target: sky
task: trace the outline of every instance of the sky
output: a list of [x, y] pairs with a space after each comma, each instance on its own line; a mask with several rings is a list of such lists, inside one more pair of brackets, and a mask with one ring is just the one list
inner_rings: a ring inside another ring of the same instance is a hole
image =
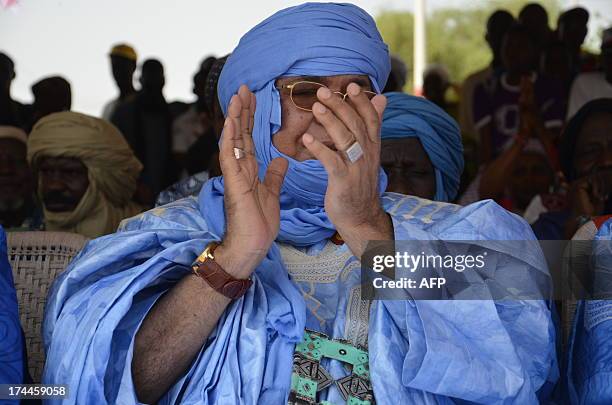
[[[107, 0], [95, 2], [79, 0], [0, 0], [0, 50], [11, 56], [15, 63], [17, 75], [12, 87], [13, 98], [23, 102], [32, 102], [30, 86], [41, 78], [59, 74], [71, 81], [73, 96], [73, 110], [100, 116], [104, 104], [118, 95], [110, 71], [108, 52], [113, 44], [126, 41], [135, 47], [140, 61], [152, 57], [160, 59], [165, 66], [166, 84], [164, 91], [167, 100], [193, 101], [192, 77], [200, 61], [210, 54], [220, 56], [231, 52], [242, 35], [259, 22], [279, 9], [302, 3], [304, 0], [182, 0], [175, 2], [160, 0]], [[353, 3], [363, 8], [373, 16], [384, 10], [413, 10], [414, 0], [352, 0]], [[577, 3], [612, 23], [612, 0], [562, 0], [565, 9]], [[472, 5], [482, 0], [428, 0], [428, 11], [441, 6], [459, 6]]]

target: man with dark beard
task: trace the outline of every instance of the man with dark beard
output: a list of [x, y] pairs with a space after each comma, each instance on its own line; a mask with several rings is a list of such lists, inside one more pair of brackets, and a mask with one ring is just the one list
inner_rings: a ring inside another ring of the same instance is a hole
[[137, 182], [142, 166], [119, 131], [107, 121], [74, 112], [53, 113], [37, 122], [28, 139], [28, 159], [38, 180], [38, 194], [43, 204], [45, 229], [51, 231], [73, 232], [92, 238], [113, 232], [121, 220], [139, 213], [142, 208], [132, 201], [137, 186]]

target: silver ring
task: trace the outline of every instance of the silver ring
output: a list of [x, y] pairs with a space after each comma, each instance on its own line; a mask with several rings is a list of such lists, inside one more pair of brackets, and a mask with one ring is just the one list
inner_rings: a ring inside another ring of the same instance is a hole
[[348, 160], [352, 163], [353, 163], [360, 159], [363, 155], [363, 150], [359, 143], [356, 141], [354, 141], [345, 152], [346, 155]]
[[244, 150], [243, 149], [234, 147], [233, 150], [235, 158], [238, 160], [245, 157], [246, 155]]

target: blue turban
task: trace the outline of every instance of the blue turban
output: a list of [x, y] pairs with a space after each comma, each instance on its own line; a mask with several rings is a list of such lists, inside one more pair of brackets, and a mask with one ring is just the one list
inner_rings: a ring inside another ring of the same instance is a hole
[[381, 133], [382, 140], [415, 137], [419, 139], [435, 169], [436, 181], [436, 193], [434, 199], [440, 201], [451, 201], [457, 193], [464, 164], [463, 155], [463, 149], [459, 127], [449, 115], [435, 104], [421, 97], [417, 97], [402, 93], [393, 92], [386, 94], [389, 101], [384, 112]]
[[[244, 35], [228, 59], [219, 78], [218, 91], [221, 108], [226, 112], [231, 98], [244, 83], [255, 93], [257, 101], [253, 136], [259, 168], [259, 174], [262, 179], [270, 162], [277, 157], [287, 158], [289, 165], [281, 193], [281, 222], [278, 240], [301, 246], [310, 245], [333, 235], [336, 230], [324, 211], [324, 198], [327, 187], [327, 174], [318, 160], [296, 161], [277, 150], [272, 143], [272, 136], [281, 128], [281, 113], [280, 96], [275, 86], [275, 79], [284, 76], [328, 76], [352, 74], [368, 75], [375, 90], [380, 91], [384, 87], [390, 71], [390, 60], [387, 46], [383, 41], [372, 18], [363, 10], [351, 4], [317, 3], [308, 3], [285, 9], [273, 15], [256, 26]], [[207, 183], [200, 195], [202, 213], [217, 232], [223, 235], [224, 219], [222, 212], [223, 180], [218, 178]], [[379, 188], [382, 195], [386, 187], [386, 177], [381, 169], [379, 177]]]

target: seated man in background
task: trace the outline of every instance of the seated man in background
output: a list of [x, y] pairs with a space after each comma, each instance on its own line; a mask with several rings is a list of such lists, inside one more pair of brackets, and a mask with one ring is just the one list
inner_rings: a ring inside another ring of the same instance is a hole
[[73, 112], [64, 112], [49, 115], [38, 122], [33, 129], [28, 139], [28, 160], [38, 179], [38, 195], [43, 205], [45, 229], [49, 231], [75, 232], [91, 238], [114, 232], [121, 220], [139, 213], [143, 209], [132, 201], [137, 186], [137, 182], [142, 166], [117, 128], [104, 120]]
[[27, 158], [27, 137], [24, 131], [16, 127], [0, 126], [0, 225], [10, 231], [25, 230], [39, 230], [42, 226], [42, 213], [34, 197], [34, 191], [32, 177]]
[[591, 218], [609, 213], [612, 209], [612, 99], [596, 99], [585, 104], [567, 124], [561, 139], [560, 150], [561, 167], [567, 184], [563, 194], [565, 205], [559, 209], [543, 213], [533, 225], [534, 232], [539, 239], [561, 240], [572, 237], [580, 225]]
[[402, 93], [386, 93], [388, 101], [383, 117], [381, 132], [382, 143], [381, 148], [381, 164], [388, 178], [387, 191], [400, 193], [438, 201], [452, 201], [456, 196], [463, 167], [463, 157], [460, 131], [455, 121], [445, 112], [431, 101]]
[[[71, 397], [62, 403], [278, 404], [326, 401], [333, 403], [425, 404], [463, 402], [534, 404], [546, 384], [557, 379], [554, 328], [545, 299], [526, 300], [497, 283], [507, 300], [462, 301], [452, 293], [448, 300], [366, 300], [361, 291], [362, 255], [369, 240], [500, 240], [534, 240], [528, 224], [488, 200], [463, 208], [451, 204], [385, 192], [387, 179], [380, 165], [380, 127], [387, 99], [381, 94], [390, 70], [389, 52], [371, 16], [352, 4], [309, 3], [279, 11], [245, 34], [223, 68], [218, 86], [220, 104], [227, 117], [220, 146], [220, 163], [223, 175], [207, 181], [198, 198], [185, 198], [123, 222], [117, 234], [91, 241], [54, 284], [47, 303], [44, 329], [47, 363], [42, 382], [70, 384]], [[501, 253], [503, 262], [491, 261], [490, 273], [521, 279], [521, 288], [551, 283], [540, 250]], [[299, 352], [314, 335], [330, 350], [320, 362], [306, 359]], [[490, 276], [478, 289], [491, 295]], [[191, 267], [205, 248], [205, 255]]]
[[[7, 255], [7, 244], [5, 232], [0, 225], [0, 384], [24, 384], [24, 379], [28, 374], [22, 333], [19, 318], [17, 298], [13, 280], [13, 276]], [[1, 399], [0, 403], [5, 403]]]

